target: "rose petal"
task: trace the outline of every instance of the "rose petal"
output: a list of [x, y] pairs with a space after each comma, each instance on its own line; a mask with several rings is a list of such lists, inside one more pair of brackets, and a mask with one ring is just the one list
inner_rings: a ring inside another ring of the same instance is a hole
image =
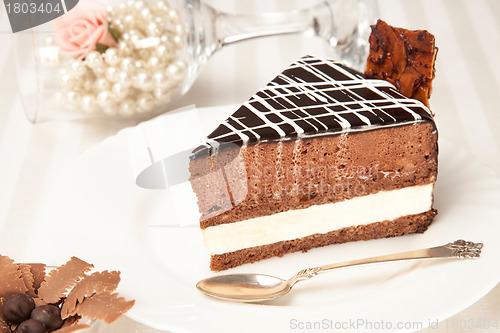
[[101, 43], [110, 46], [116, 46], [117, 44], [113, 37], [109, 33], [108, 29], [107, 12], [105, 6], [98, 2], [91, 0], [81, 0], [72, 10], [53, 21], [56, 29], [56, 42], [62, 52], [63, 52], [82, 58], [91, 51], [96, 49], [96, 43]]
[[60, 48], [62, 52], [72, 52], [80, 48], [80, 46], [70, 42], [69, 34], [68, 30], [62, 30], [57, 33], [55, 37], [55, 41]]
[[94, 30], [95, 32], [96, 27], [85, 21], [81, 20], [81, 21], [76, 22], [69, 28], [70, 34], [70, 41], [78, 45], [83, 44], [92, 34]]

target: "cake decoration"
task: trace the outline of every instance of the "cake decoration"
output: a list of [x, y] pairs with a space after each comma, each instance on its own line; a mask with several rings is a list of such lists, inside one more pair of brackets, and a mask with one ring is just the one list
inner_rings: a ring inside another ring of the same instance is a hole
[[425, 121], [432, 122], [432, 117], [428, 108], [418, 101], [406, 98], [391, 83], [381, 80], [368, 80], [360, 73], [337, 62], [329, 60], [306, 56], [293, 64], [245, 103], [233, 114], [208, 136], [208, 140], [194, 151], [193, 158], [207, 155], [216, 144], [234, 144], [238, 145], [291, 140], [298, 138], [309, 138], [326, 135], [337, 135], [342, 133], [371, 130], [384, 126], [394, 126]]
[[407, 29], [392, 27], [382, 20], [378, 20], [376, 24], [372, 26], [372, 32], [369, 39], [370, 49], [365, 74], [367, 78], [372, 78], [386, 80], [394, 84], [399, 91], [407, 97], [416, 99], [428, 106], [430, 97], [432, 90], [432, 81], [435, 76], [435, 63], [438, 49], [435, 45], [435, 38], [432, 34], [425, 30], [420, 30], [412, 31]]
[[26, 332], [47, 332], [68, 333], [91, 327], [87, 324], [80, 322], [82, 318], [102, 320], [106, 323], [111, 323], [125, 313], [134, 305], [134, 301], [128, 301], [121, 297], [115, 292], [120, 281], [120, 272], [114, 271], [95, 272], [89, 275], [94, 266], [73, 256], [65, 265], [54, 268], [48, 268], [43, 264], [18, 264], [8, 257], [0, 255], [0, 332], [4, 333], [15, 332], [21, 333]]

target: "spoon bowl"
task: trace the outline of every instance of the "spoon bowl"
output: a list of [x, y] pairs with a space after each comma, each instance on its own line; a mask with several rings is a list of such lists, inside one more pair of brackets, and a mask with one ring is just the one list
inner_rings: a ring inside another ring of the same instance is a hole
[[249, 302], [253, 302], [269, 300], [277, 298], [289, 292], [291, 287], [288, 281], [273, 276], [261, 274], [229, 274], [227, 275], [221, 275], [199, 281], [196, 286], [200, 291], [208, 295], [218, 298], [229, 300]]

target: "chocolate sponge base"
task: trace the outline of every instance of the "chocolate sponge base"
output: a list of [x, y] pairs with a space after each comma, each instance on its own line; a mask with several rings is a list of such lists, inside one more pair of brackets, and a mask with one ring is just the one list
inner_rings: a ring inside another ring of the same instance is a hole
[[244, 249], [228, 253], [213, 255], [211, 258], [210, 269], [216, 271], [221, 271], [248, 263], [251, 263], [276, 256], [281, 257], [286, 254], [300, 251], [305, 252], [313, 248], [329, 245], [357, 241], [400, 236], [405, 234], [418, 233], [423, 233], [432, 222], [437, 212], [434, 208], [424, 213], [406, 216], [390, 221], [386, 221], [351, 227], [344, 228], [323, 234], [316, 234], [298, 239], [283, 241], [271, 244]]

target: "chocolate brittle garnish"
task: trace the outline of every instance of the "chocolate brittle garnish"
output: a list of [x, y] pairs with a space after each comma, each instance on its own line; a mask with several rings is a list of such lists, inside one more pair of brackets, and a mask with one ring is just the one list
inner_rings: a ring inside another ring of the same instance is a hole
[[72, 288], [75, 284], [77, 282], [85, 276], [85, 273], [89, 271], [93, 266], [73, 256], [70, 261], [50, 272], [41, 285], [38, 291], [38, 296], [47, 303], [58, 303], [64, 296], [68, 289]]
[[368, 78], [382, 79], [390, 82], [395, 85], [400, 92], [407, 97], [419, 100], [427, 106], [429, 106], [429, 100], [432, 90], [432, 81], [435, 76], [435, 62], [438, 49], [435, 45], [435, 37], [427, 31], [423, 30], [417, 30], [413, 31], [401, 28], [392, 27], [382, 20], [378, 20], [376, 24], [372, 26], [372, 31], [369, 38], [370, 48], [365, 75]]
[[134, 305], [135, 301], [127, 301], [116, 293], [112, 294], [105, 294], [94, 294], [93, 296], [86, 298], [84, 302], [77, 305], [76, 312], [80, 315], [85, 317], [103, 320], [106, 323], [111, 323], [118, 319], [121, 315], [129, 310]]
[[22, 277], [22, 272], [18, 270], [18, 265], [14, 263], [14, 261], [8, 257], [0, 255], [0, 298], [6, 298], [16, 293], [25, 293], [27, 290], [24, 281]]
[[111, 293], [116, 290], [120, 281], [120, 273], [116, 271], [109, 272], [105, 271], [103, 272], [96, 272], [91, 275], [84, 277], [71, 291], [66, 298], [61, 310], [61, 315], [63, 319], [67, 318], [68, 316], [75, 315], [76, 311], [75, 311], [78, 303], [82, 303], [86, 297], [90, 297], [94, 294]]

